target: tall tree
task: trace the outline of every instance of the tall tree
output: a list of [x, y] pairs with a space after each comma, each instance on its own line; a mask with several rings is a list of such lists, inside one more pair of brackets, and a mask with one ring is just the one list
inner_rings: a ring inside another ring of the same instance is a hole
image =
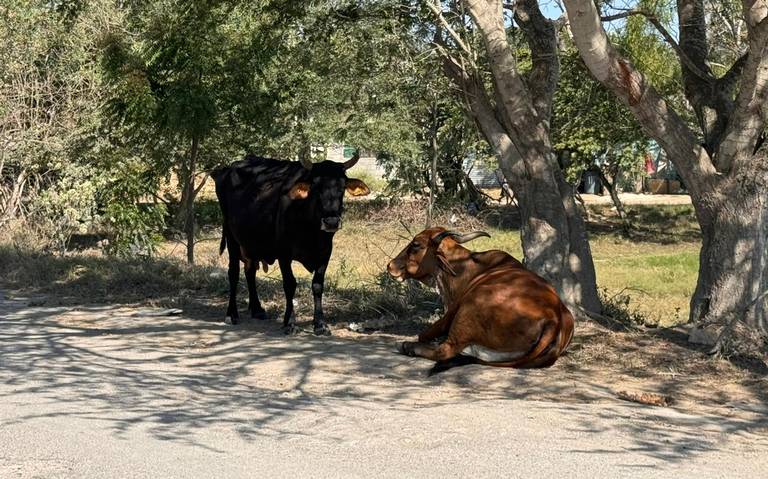
[[[764, 305], [768, 286], [768, 157], [764, 144], [768, 119], [768, 3], [764, 0], [742, 0], [740, 17], [729, 19], [735, 23], [743, 22], [746, 39], [736, 60], [716, 73], [711, 64], [713, 51], [708, 38], [711, 22], [718, 23], [716, 15], [708, 15], [704, 0], [677, 0], [677, 20], [680, 30], [678, 43], [656, 16], [639, 4], [639, 8], [603, 16], [592, 0], [564, 0], [576, 46], [592, 74], [628, 106], [646, 132], [662, 146], [680, 173], [690, 193], [702, 232], [699, 277], [691, 302], [690, 319], [702, 328], [709, 324], [724, 325], [716, 350], [725, 344], [734, 321], [741, 320], [753, 330], [768, 332], [768, 308]], [[682, 70], [684, 94], [695, 116], [695, 126], [691, 126], [651, 83], [647, 76], [614, 48], [601, 22], [634, 15], [640, 15], [651, 21], [676, 52]]]
[[278, 52], [281, 34], [288, 26], [291, 14], [280, 10], [281, 2], [262, 1], [251, 4], [233, 1], [193, 1], [163, 0], [159, 2], [128, 4], [103, 36], [104, 69], [113, 86], [113, 94], [109, 106], [117, 136], [140, 147], [144, 158], [153, 165], [152, 170], [161, 175], [174, 171], [179, 181], [180, 201], [177, 224], [184, 231], [188, 262], [193, 264], [196, 233], [194, 201], [207, 179], [207, 170], [234, 157], [241, 144], [233, 141], [233, 131], [244, 134], [243, 122], [266, 125], [275, 92], [263, 90], [265, 67]]
[[[575, 204], [572, 188], [566, 181], [555, 156], [550, 136], [550, 125], [553, 98], [559, 75], [558, 45], [555, 24], [543, 16], [536, 0], [523, 0], [510, 4], [497, 0], [469, 0], [437, 3], [428, 0], [427, 5], [436, 19], [434, 30], [434, 41], [443, 56], [445, 73], [453, 81], [465, 103], [466, 109], [496, 154], [499, 164], [518, 200], [522, 218], [521, 236], [526, 265], [552, 283], [567, 303], [592, 311], [601, 310], [596, 288], [594, 267], [584, 222]], [[530, 51], [531, 65], [528, 71], [521, 70], [516, 53], [517, 46], [513, 41], [524, 42]], [[470, 33], [476, 31], [485, 54], [480, 55]]]

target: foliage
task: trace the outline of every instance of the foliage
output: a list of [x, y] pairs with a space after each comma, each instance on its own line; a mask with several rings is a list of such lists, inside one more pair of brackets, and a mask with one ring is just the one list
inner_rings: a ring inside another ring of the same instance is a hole
[[19, 1], [0, 5], [0, 34], [6, 43], [0, 53], [0, 204], [0, 214], [5, 220], [29, 213], [28, 219], [37, 223], [38, 233], [48, 236], [53, 248], [61, 250], [71, 234], [81, 230], [96, 218], [95, 197], [100, 182], [98, 171], [82, 162], [74, 148], [81, 138], [97, 121], [100, 95], [98, 75], [89, 50], [89, 40], [98, 17], [101, 2], [95, 2], [94, 8], [84, 10], [76, 22], [69, 19], [48, 3], [29, 1]]
[[50, 244], [51, 249], [61, 252], [65, 250], [71, 235], [88, 233], [99, 220], [99, 214], [97, 200], [100, 191], [104, 191], [106, 184], [103, 177], [91, 166], [75, 163], [67, 163], [56, 169], [56, 178], [51, 180], [49, 185], [30, 201], [30, 221], [37, 229], [37, 233], [42, 235]]
[[612, 177], [620, 171], [626, 176], [638, 173], [642, 165], [643, 156], [651, 144], [632, 115], [608, 90], [589, 76], [589, 72], [575, 49], [569, 47], [561, 54], [561, 71], [559, 87], [554, 99], [552, 129], [553, 146], [557, 150], [570, 156], [569, 178], [576, 183], [584, 170], [594, 165], [599, 165]]
[[164, 204], [141, 202], [151, 196], [156, 184], [146, 179], [153, 174], [145, 164], [137, 160], [128, 162], [122, 162], [120, 168], [113, 170], [103, 191], [101, 199], [105, 206], [103, 214], [104, 223], [109, 233], [109, 240], [105, 249], [107, 253], [128, 257], [152, 255], [162, 239], [161, 233], [165, 224], [166, 209]]

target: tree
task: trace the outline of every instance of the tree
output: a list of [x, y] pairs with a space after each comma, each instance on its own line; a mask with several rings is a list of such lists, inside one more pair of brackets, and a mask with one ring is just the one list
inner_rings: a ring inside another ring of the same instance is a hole
[[[710, 46], [708, 32], [718, 16], [708, 15], [704, 0], [677, 0], [677, 21], [680, 28], [680, 39], [677, 43], [658, 18], [642, 8], [602, 16], [592, 0], [564, 0], [576, 46], [593, 75], [628, 106], [645, 131], [661, 145], [680, 173], [690, 194], [702, 232], [699, 275], [691, 303], [690, 319], [701, 329], [711, 325], [725, 325], [714, 350], [720, 350], [725, 346], [736, 321], [741, 321], [753, 331], [768, 331], [768, 309], [764, 306], [768, 281], [768, 158], [764, 144], [768, 119], [768, 7], [764, 0], [743, 0], [741, 18], [730, 18], [731, 22], [741, 24], [746, 38], [732, 63], [714, 69], [711, 60], [719, 50]], [[692, 125], [658, 92], [647, 76], [617, 51], [610, 41], [601, 22], [636, 15], [647, 18], [674, 49], [682, 71], [683, 91], [695, 119]]]
[[[649, 140], [640, 129], [635, 119], [606, 88], [592, 79], [575, 49], [566, 47], [561, 53], [561, 74], [558, 89], [554, 98], [552, 129], [552, 141], [563, 163], [567, 162], [569, 171], [580, 176], [583, 171], [592, 168], [598, 168], [602, 183], [609, 192], [623, 226], [625, 235], [630, 235], [631, 224], [618, 195], [618, 184], [623, 173], [635, 173], [643, 162], [644, 154], [649, 147]], [[600, 165], [595, 163], [600, 158]]]
[[72, 234], [83, 230], [96, 219], [96, 196], [103, 179], [100, 174], [71, 152], [98, 118], [98, 105], [101, 94], [96, 66], [89, 54], [89, 41], [101, 4], [79, 16], [57, 4], [32, 1], [18, 1], [0, 5], [0, 35], [5, 41], [0, 53], [0, 226], [13, 219], [24, 217], [36, 223], [36, 233], [51, 241], [46, 245], [62, 250]]
[[[567, 303], [592, 311], [601, 310], [596, 288], [594, 267], [584, 222], [575, 204], [572, 188], [566, 181], [555, 156], [550, 136], [550, 126], [553, 98], [559, 75], [558, 47], [555, 24], [543, 16], [535, 0], [522, 0], [512, 5], [496, 0], [465, 0], [459, 4], [454, 2], [434, 3], [430, 0], [427, 5], [436, 20], [432, 28], [435, 44], [443, 58], [444, 72], [453, 82], [465, 104], [466, 110], [495, 152], [501, 168], [518, 200], [522, 219], [521, 235], [526, 265], [552, 283]], [[524, 42], [530, 51], [531, 65], [529, 70], [522, 70], [516, 55], [516, 47]], [[475, 40], [478, 36], [485, 54], [480, 55]]]
[[263, 90], [265, 66], [278, 51], [280, 34], [287, 26], [275, 3], [267, 1], [254, 3], [164, 0], [127, 6], [114, 26], [109, 27], [101, 40], [104, 70], [113, 87], [111, 100], [108, 104], [115, 136], [119, 141], [132, 143], [142, 150], [140, 154], [158, 176], [165, 176], [171, 171], [175, 172], [179, 182], [180, 200], [177, 223], [185, 234], [188, 263], [193, 263], [196, 237], [194, 200], [207, 181], [207, 172], [241, 152], [243, 141], [233, 141], [233, 136], [249, 131], [241, 125], [250, 122], [253, 126], [266, 125], [275, 92]]

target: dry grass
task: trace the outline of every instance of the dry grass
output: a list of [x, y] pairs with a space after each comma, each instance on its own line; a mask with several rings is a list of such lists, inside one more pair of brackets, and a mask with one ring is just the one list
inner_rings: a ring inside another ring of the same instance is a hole
[[[0, 238], [0, 285], [15, 294], [26, 294], [45, 304], [115, 303], [183, 308], [185, 316], [209, 321], [222, 319], [227, 299], [226, 260], [218, 254], [219, 231], [214, 226], [204, 232], [196, 251], [198, 266], [184, 265], [184, 246], [170, 241], [163, 245], [156, 259], [118, 259], [106, 257], [94, 250], [55, 256], [41, 254], [33, 248], [15, 246]], [[672, 398], [676, 405], [726, 405], [735, 401], [764, 402], [768, 369], [762, 361], [744, 358], [714, 359], [686, 341], [685, 331], [676, 327], [613, 332], [596, 323], [579, 323], [572, 348], [552, 373], [578, 381], [587, 381], [602, 388], [629, 391], [630, 395], [656, 395]], [[383, 320], [373, 339], [402, 338], [413, 334], [435, 319], [439, 303], [435, 293], [417, 285], [395, 283], [384, 272], [386, 263], [424, 226], [424, 205], [413, 201], [390, 206], [383, 200], [349, 202], [344, 227], [336, 236], [333, 256], [327, 276], [326, 314], [337, 335], [361, 340], [372, 336], [346, 330], [347, 323], [373, 319]], [[631, 299], [625, 307], [636, 312], [644, 321], [669, 325], [686, 319], [688, 298], [695, 284], [698, 248], [695, 227], [690, 207], [633, 207], [638, 234], [631, 240], [622, 237], [610, 209], [593, 209], [590, 228], [598, 281], [609, 297], [627, 293]], [[487, 229], [493, 236], [472, 242], [473, 249], [501, 248], [521, 257], [520, 241], [515, 212], [504, 208], [487, 210], [480, 218], [470, 217], [457, 208], [439, 210], [435, 222], [460, 230]], [[266, 274], [259, 273], [259, 291], [268, 314], [277, 319], [282, 313], [284, 301], [279, 271], [275, 266]], [[305, 323], [311, 319], [310, 275], [297, 263], [299, 321]], [[243, 280], [240, 286], [241, 312], [245, 311], [246, 292]]]

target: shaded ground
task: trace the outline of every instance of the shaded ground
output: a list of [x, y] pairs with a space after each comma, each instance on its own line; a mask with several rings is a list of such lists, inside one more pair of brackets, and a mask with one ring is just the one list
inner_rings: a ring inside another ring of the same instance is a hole
[[[363, 335], [338, 330], [332, 339], [307, 335], [285, 338], [276, 321], [250, 322], [234, 327], [185, 316], [157, 316], [158, 310], [116, 306], [29, 306], [44, 299], [16, 298], [0, 303], [0, 477], [124, 476], [244, 476], [268, 472], [272, 478], [292, 475], [377, 477], [418, 474], [493, 477], [514, 470], [520, 475], [568, 473], [570, 478], [618, 474], [624, 477], [719, 475], [728, 470], [728, 477], [759, 477], [768, 465], [765, 402], [758, 394], [766, 386], [735, 379], [729, 388], [689, 380], [696, 369], [719, 366], [702, 361], [669, 376], [651, 375], [634, 379], [610, 374], [622, 368], [631, 371], [631, 361], [617, 366], [612, 335], [594, 326], [582, 325], [573, 352], [550, 370], [520, 371], [469, 366], [426, 379], [427, 361], [395, 355], [391, 347], [397, 335], [378, 333]], [[616, 400], [614, 390], [642, 386], [643, 390], [656, 389], [676, 397], [678, 408], [655, 408]], [[650, 361], [658, 361], [662, 350], [675, 347], [670, 343], [645, 351]], [[631, 349], [622, 356], [637, 357]]]

